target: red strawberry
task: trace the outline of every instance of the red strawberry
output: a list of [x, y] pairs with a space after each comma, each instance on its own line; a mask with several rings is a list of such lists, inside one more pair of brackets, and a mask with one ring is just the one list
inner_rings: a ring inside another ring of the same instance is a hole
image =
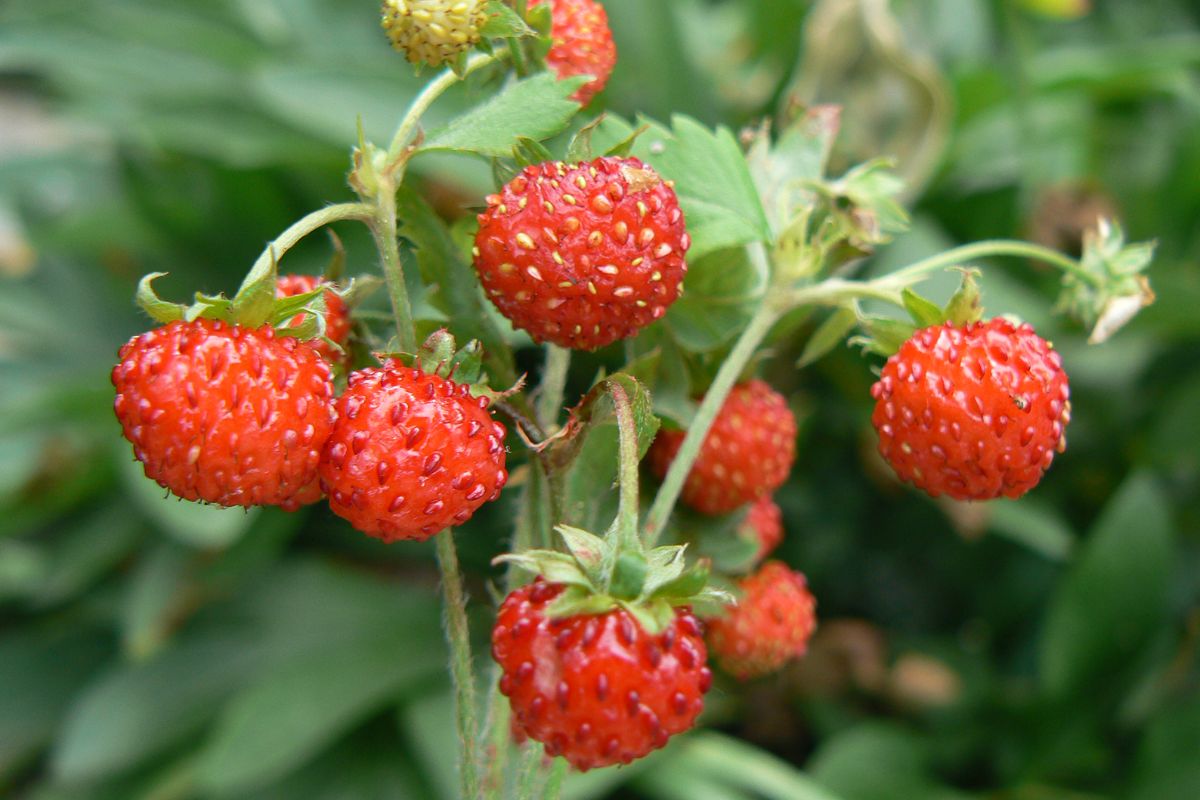
[[[796, 421], [784, 398], [761, 380], [751, 380], [732, 389], [711, 427], [683, 487], [682, 498], [688, 505], [705, 514], [727, 513], [773, 492], [786, 480], [795, 457]], [[662, 430], [656, 438], [649, 453], [651, 467], [660, 478], [664, 477], [686, 434], [678, 430]]]
[[277, 336], [271, 328], [252, 329], [206, 319], [189, 322], [176, 321], [130, 339], [120, 350], [120, 360], [111, 373], [116, 392], [115, 412], [147, 476], [182, 498], [230, 506], [278, 505], [290, 510], [320, 497], [315, 485], [320, 450], [332, 428], [330, 369], [313, 348], [290, 337]]
[[488, 400], [471, 396], [468, 386], [391, 361], [384, 366], [353, 372], [336, 406], [338, 419], [321, 455], [320, 480], [333, 511], [351, 522], [357, 529], [385, 541], [426, 539], [445, 528], [466, 522], [483, 503], [496, 499], [507, 480], [504, 425], [494, 421], [487, 410]]
[[[602, 5], [594, 0], [549, 0], [552, 13], [551, 35], [553, 44], [546, 57], [547, 63], [561, 79], [579, 75], [590, 75], [595, 78], [581, 87], [574, 95], [574, 99], [585, 106], [606, 85], [616, 63], [617, 54], [606, 12]], [[536, 0], [530, 5], [536, 5], [543, 0]]]
[[769, 495], [764, 495], [752, 504], [741, 526], [742, 533], [759, 542], [759, 548], [755, 556], [755, 562], [761, 561], [781, 543], [784, 534], [781, 509]]
[[724, 616], [710, 620], [707, 639], [716, 660], [723, 670], [742, 680], [761, 676], [777, 670], [790, 660], [803, 656], [816, 625], [815, 600], [809, 591], [804, 576], [778, 561], [767, 561], [755, 572], [738, 582], [743, 596]]
[[[323, 296], [325, 307], [325, 336], [340, 346], [345, 346], [349, 338], [351, 327], [350, 311], [341, 297], [331, 291], [326, 291]], [[311, 292], [322, 282], [319, 278], [307, 275], [293, 274], [279, 277], [276, 286], [276, 297], [283, 298]], [[332, 364], [345, 363], [346, 354], [335, 350], [321, 339], [309, 343]], [[298, 315], [292, 322], [292, 327], [299, 327], [303, 321], [303, 315]]]
[[691, 729], [703, 705], [702, 697], [711, 684], [711, 673], [705, 665], [706, 651], [698, 622], [687, 609], [676, 609], [670, 625], [658, 636], [649, 635], [628, 611], [618, 608], [598, 615], [579, 615], [552, 619], [546, 616], [546, 606], [564, 590], [563, 585], [538, 581], [510, 593], [500, 608], [492, 636], [492, 654], [501, 667], [500, 691], [509, 697], [516, 726], [533, 739], [543, 742], [548, 754], [563, 756], [578, 770], [629, 762], [665, 745], [670, 736]]
[[1069, 386], [1059, 355], [1025, 323], [1018, 326], [1000, 318], [958, 327], [950, 323], [917, 331], [888, 361], [871, 393], [877, 402], [871, 419], [879, 435], [879, 450], [901, 479], [909, 481], [936, 498], [943, 493], [960, 500], [985, 500], [1003, 496], [1018, 498], [1037, 484], [1057, 452], [1065, 448], [1064, 430], [1070, 418]]
[[637, 158], [604, 158], [576, 165], [550, 162], [526, 168], [496, 195], [488, 196], [488, 209], [480, 216], [475, 245], [475, 265], [488, 296], [513, 325], [529, 332], [534, 339], [577, 349], [594, 349], [636, 334], [640, 329], [663, 316], [682, 291], [681, 283], [687, 268], [683, 257], [691, 244], [673, 187]]

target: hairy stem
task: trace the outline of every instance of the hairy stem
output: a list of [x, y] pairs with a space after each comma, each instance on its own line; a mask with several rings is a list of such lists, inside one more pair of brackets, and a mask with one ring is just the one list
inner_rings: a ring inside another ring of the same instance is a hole
[[542, 795], [542, 800], [558, 800], [561, 796], [563, 783], [567, 772], [568, 762], [564, 759], [560, 757], [555, 759], [550, 771], [550, 775], [544, 788]]
[[653, 547], [663, 530], [686, 479], [712, 424], [730, 391], [757, 348], [781, 314], [780, 305], [768, 301], [763, 303], [742, 333], [731, 352], [720, 368], [713, 382], [700, 405], [683, 441], [646, 516], [644, 535], [646, 548]]
[[291, 225], [267, 246], [257, 259], [250, 273], [255, 275], [269, 266], [272, 259], [277, 261], [301, 240], [313, 232], [333, 222], [344, 220], [356, 219], [369, 223], [373, 220], [376, 211], [370, 204], [358, 202], [348, 202], [329, 206], [310, 213]]
[[536, 405], [537, 419], [538, 423], [547, 434], [552, 433], [556, 427], [563, 400], [563, 396], [571, 359], [571, 350], [548, 343], [545, 347], [545, 358], [544, 369]]
[[1023, 257], [1044, 262], [1095, 286], [1100, 286], [1099, 279], [1086, 272], [1078, 261], [1050, 248], [1017, 240], [986, 240], [955, 248], [922, 260], [870, 282], [882, 288], [902, 288], [929, 273], [977, 259], [998, 256], [1008, 256]]
[[429, 108], [445, 91], [477, 70], [495, 62], [507, 54], [506, 50], [501, 49], [492, 54], [477, 53], [469, 58], [461, 76], [448, 68], [424, 88], [412, 102], [397, 129], [387, 150], [387, 165], [392, 166], [399, 162], [423, 115]]
[[447, 640], [451, 650], [451, 674], [455, 695], [456, 717], [459, 740], [461, 790], [464, 800], [474, 800], [480, 796], [479, 767], [477, 752], [477, 717], [474, 680], [472, 672], [468, 622], [465, 605], [466, 600], [452, 530], [447, 528], [435, 537], [438, 562], [441, 571], [445, 602]]
[[619, 504], [616, 529], [618, 550], [624, 552], [640, 552], [641, 544], [638, 537], [639, 451], [636, 424], [628, 395], [620, 384], [612, 382], [610, 392], [617, 416], [619, 443]]
[[397, 332], [399, 348], [404, 353], [415, 353], [417, 348], [414, 322], [401, 262], [397, 237], [397, 219], [395, 197], [396, 189], [390, 178], [381, 177], [376, 201], [375, 214], [370, 224], [381, 259], [382, 267], [392, 306]]
[[519, 764], [519, 770], [517, 790], [517, 800], [539, 800], [535, 792], [537, 778], [541, 771], [541, 764], [544, 752], [542, 746], [537, 742], [529, 741], [523, 751]]

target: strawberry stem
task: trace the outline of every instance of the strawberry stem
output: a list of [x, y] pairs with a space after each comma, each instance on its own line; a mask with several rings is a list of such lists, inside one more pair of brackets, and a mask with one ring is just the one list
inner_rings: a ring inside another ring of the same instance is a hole
[[557, 427], [558, 417], [562, 407], [564, 391], [571, 359], [571, 350], [549, 343], [545, 347], [545, 360], [536, 405], [536, 415], [538, 424], [547, 435], [552, 434]]
[[930, 273], [977, 259], [998, 256], [1023, 257], [1044, 262], [1096, 287], [1101, 287], [1101, 282], [1097, 277], [1086, 271], [1078, 261], [1050, 248], [1018, 240], [986, 240], [955, 248], [917, 262], [870, 282], [883, 288], [902, 287], [912, 283]]
[[646, 516], [644, 535], [647, 549], [654, 546], [662, 532], [681, 491], [686, 478], [714, 421], [730, 391], [760, 344], [786, 307], [770, 300], [772, 293], [768, 293], [768, 300], [761, 305], [744, 330], [729, 355], [723, 363], [691, 422], [685, 437]]
[[616, 411], [619, 441], [619, 505], [616, 523], [617, 546], [613, 553], [642, 553], [642, 543], [638, 536], [639, 462], [639, 450], [636, 424], [628, 395], [620, 383], [612, 382], [609, 391]]
[[387, 166], [383, 172], [388, 172], [404, 161], [405, 149], [417, 128], [423, 115], [438, 98], [451, 87], [477, 70], [497, 61], [507, 55], [507, 49], [498, 49], [492, 54], [477, 53], [468, 59], [461, 76], [448, 68], [426, 86], [414, 99], [398, 127], [388, 148], [386, 159]]
[[374, 215], [373, 206], [356, 201], [332, 205], [311, 212], [291, 225], [267, 246], [256, 260], [247, 278], [269, 269], [272, 261], [278, 262], [288, 251], [309, 234], [333, 222], [354, 219], [370, 223]]
[[398, 336], [398, 350], [407, 353], [415, 353], [417, 349], [414, 322], [401, 262], [397, 237], [396, 187], [391, 176], [380, 176], [378, 190], [375, 200], [375, 215], [370, 224], [381, 258], [381, 263], [391, 302]]
[[468, 623], [465, 606], [466, 600], [452, 529], [441, 531], [435, 538], [437, 557], [441, 573], [446, 609], [446, 632], [451, 651], [451, 675], [454, 689], [460, 760], [459, 767], [462, 797], [468, 800], [474, 800], [480, 796], [479, 767], [477, 752], [477, 716], [474, 679], [472, 670]]

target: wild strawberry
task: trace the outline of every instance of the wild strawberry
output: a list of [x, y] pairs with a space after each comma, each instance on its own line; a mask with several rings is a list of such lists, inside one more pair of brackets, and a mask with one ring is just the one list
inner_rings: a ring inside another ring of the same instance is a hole
[[703, 705], [702, 697], [711, 684], [711, 673], [705, 665], [706, 651], [698, 622], [687, 609], [675, 609], [668, 625], [657, 636], [647, 633], [632, 614], [620, 607], [598, 614], [583, 614], [554, 618], [547, 616], [547, 606], [565, 590], [563, 585], [539, 581], [510, 593], [501, 606], [492, 635], [492, 655], [502, 668], [500, 691], [510, 699], [516, 728], [544, 744], [548, 754], [563, 756], [578, 770], [629, 762], [665, 745], [670, 736], [691, 729]]
[[747, 514], [739, 530], [760, 545], [755, 557], [755, 562], [761, 561], [781, 543], [784, 534], [781, 509], [769, 495], [764, 495], [751, 505]]
[[716, 660], [723, 670], [741, 680], [761, 676], [777, 670], [790, 660], [802, 657], [816, 625], [815, 600], [809, 591], [804, 576], [778, 561], [767, 561], [755, 572], [738, 582], [742, 593], [740, 601], [722, 616], [709, 621], [707, 640]]
[[[351, 327], [350, 312], [345, 302], [335, 292], [327, 291], [322, 294], [325, 306], [325, 336], [336, 344], [344, 347], [349, 338]], [[280, 298], [289, 297], [314, 291], [321, 282], [319, 278], [310, 275], [290, 274], [278, 278], [276, 288], [276, 297]], [[346, 362], [346, 354], [335, 350], [325, 341], [319, 339], [308, 343], [333, 365]], [[299, 315], [292, 321], [292, 327], [299, 327], [305, 315]]]
[[454, 60], [461, 54], [471, 49], [480, 39], [480, 31], [487, 19], [485, 0], [385, 0], [382, 4], [382, 25], [394, 48], [404, 53], [409, 62], [438, 66]]
[[636, 334], [641, 328], [662, 317], [681, 293], [686, 266], [684, 256], [691, 243], [674, 189], [639, 159], [606, 157], [575, 165], [552, 162], [529, 167], [488, 199], [488, 209], [478, 217], [480, 225], [475, 244], [475, 265], [487, 294], [504, 316], [535, 339], [577, 349], [594, 349]]
[[[777, 489], [788, 477], [795, 455], [796, 421], [784, 398], [761, 380], [751, 380], [732, 389], [711, 427], [683, 487], [682, 498], [689, 506], [706, 514], [723, 514], [765, 496]], [[652, 469], [660, 477], [664, 477], [686, 434], [678, 430], [661, 430], [648, 453]]]
[[332, 510], [361, 531], [386, 541], [427, 539], [446, 527], [464, 524], [483, 503], [496, 499], [507, 480], [504, 426], [490, 417], [487, 399], [471, 396], [468, 386], [391, 361], [382, 367], [356, 371], [349, 376], [347, 389], [336, 403], [337, 421], [320, 457], [320, 479]]
[[[616, 63], [617, 53], [605, 10], [602, 5], [594, 0], [549, 0], [552, 14], [552, 46], [546, 57], [547, 63], [561, 79], [579, 75], [593, 75], [593, 80], [583, 85], [574, 95], [574, 99], [585, 106], [606, 85]], [[537, 5], [542, 0], [537, 0], [530, 5]]]
[[871, 393], [877, 402], [871, 419], [879, 435], [879, 451], [900, 477], [936, 497], [943, 493], [960, 500], [984, 500], [1003, 496], [1017, 498], [1035, 486], [1058, 452], [1066, 448], [1064, 432], [1070, 417], [1069, 386], [1059, 355], [1025, 323], [1018, 326], [998, 318], [959, 327], [950, 323], [918, 330], [888, 361]]
[[278, 505], [290, 510], [320, 497], [315, 485], [319, 455], [332, 426], [330, 369], [313, 348], [293, 338], [277, 336], [270, 327], [252, 329], [202, 318], [190, 322], [176, 321], [135, 337], [123, 346], [111, 378], [116, 389], [115, 412], [147, 475], [179, 497], [227, 506]]

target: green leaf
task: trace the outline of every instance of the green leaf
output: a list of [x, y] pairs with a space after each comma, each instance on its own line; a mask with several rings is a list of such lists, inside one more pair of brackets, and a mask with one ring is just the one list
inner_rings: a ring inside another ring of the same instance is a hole
[[528, 36], [535, 36], [536, 32], [507, 4], [501, 0], [489, 0], [485, 10], [487, 20], [480, 30], [480, 35], [485, 38], [518, 38]]
[[1166, 611], [1168, 581], [1173, 559], [1172, 534], [1167, 512], [1169, 502], [1149, 473], [1137, 473], [1128, 478], [1104, 509], [1051, 602], [1041, 637], [1039, 665], [1042, 688], [1052, 697], [1084, 693], [1098, 681], [1112, 679], [1112, 671], [1136, 656]]
[[992, 532], [1030, 548], [1044, 557], [1056, 561], [1062, 561], [1070, 556], [1075, 546], [1075, 536], [1068, 524], [1055, 509], [1027, 495], [1015, 501], [990, 504], [989, 509], [990, 513], [989, 528]]
[[146, 517], [180, 542], [196, 547], [216, 549], [226, 547], [245, 533], [253, 523], [259, 509], [225, 508], [182, 500], [172, 495], [145, 476], [141, 465], [128, 454], [128, 447], [122, 443], [119, 447], [119, 458], [122, 464], [122, 478], [129, 489], [133, 503]]
[[196, 732], [214, 715], [253, 661], [251, 635], [212, 634], [179, 643], [143, 664], [121, 667], [100, 676], [75, 702], [53, 754], [52, 769], [57, 778], [66, 782], [82, 782], [117, 773], [169, 748]]
[[803, 368], [818, 360], [842, 343], [857, 324], [857, 316], [852, 308], [839, 308], [829, 315], [814, 332], [807, 342], [804, 350], [797, 364], [797, 368]]
[[297, 768], [366, 717], [440, 671], [445, 656], [440, 648], [428, 646], [438, 638], [436, 615], [427, 611], [406, 617], [404, 625], [396, 625], [388, 635], [374, 635], [321, 652], [265, 675], [233, 698], [220, 720], [198, 766], [198, 782], [215, 794], [243, 796]]
[[166, 540], [144, 553], [128, 582], [122, 618], [122, 639], [124, 651], [135, 661], [143, 660], [156, 652], [165, 644], [176, 621], [175, 615], [180, 592], [187, 590], [188, 552], [184, 547]]
[[568, 98], [588, 79], [580, 77], [558, 81], [551, 73], [541, 73], [511, 84], [502, 92], [451, 122], [445, 128], [431, 133], [418, 152], [435, 151], [469, 152], [499, 158], [510, 157], [514, 143], [520, 136], [540, 141], [560, 133], [579, 109], [579, 104]]
[[[669, 130], [653, 122], [633, 146], [634, 153], [651, 165], [665, 177], [673, 181], [692, 241], [688, 261], [696, 260], [717, 250], [769, 239], [769, 229], [756, 189], [740, 147], [732, 132], [723, 127], [710, 130], [688, 116], [673, 116]], [[690, 273], [687, 291], [692, 291]]]
[[1200, 700], [1193, 698], [1165, 708], [1147, 725], [1138, 750], [1131, 790], [1126, 796], [1129, 800], [1191, 800], [1200, 795]]
[[928, 773], [928, 749], [916, 735], [898, 725], [882, 722], [865, 722], [853, 727], [825, 741], [809, 762], [810, 773], [822, 785], [844, 800], [892, 800], [896, 798], [921, 798], [925, 800], [961, 800], [965, 795], [949, 788], [937, 786]]
[[734, 800], [740, 798], [764, 798], [768, 800], [848, 800], [826, 790], [812, 778], [785, 761], [739, 739], [713, 731], [701, 730], [675, 741], [654, 768], [643, 772], [635, 781], [636, 785], [650, 796], [676, 798], [680, 800]]
[[682, 349], [694, 352], [707, 352], [730, 342], [739, 334], [752, 316], [766, 289], [768, 278], [764, 266], [750, 259], [744, 249], [725, 249], [690, 262], [684, 295], [671, 306], [664, 321]]
[[0, 638], [0, 686], [4, 687], [5, 700], [0, 705], [0, 783], [49, 743], [78, 689], [109, 654], [110, 648], [107, 635], [88, 626], [75, 626], [68, 630], [30, 630], [10, 631]]
[[806, 217], [815, 208], [817, 196], [808, 184], [824, 177], [827, 163], [839, 128], [840, 112], [836, 106], [813, 106], [785, 127], [775, 143], [771, 143], [771, 131], [765, 126], [757, 132], [747, 154], [746, 159], [767, 216], [777, 234], [790, 227], [793, 221]]

